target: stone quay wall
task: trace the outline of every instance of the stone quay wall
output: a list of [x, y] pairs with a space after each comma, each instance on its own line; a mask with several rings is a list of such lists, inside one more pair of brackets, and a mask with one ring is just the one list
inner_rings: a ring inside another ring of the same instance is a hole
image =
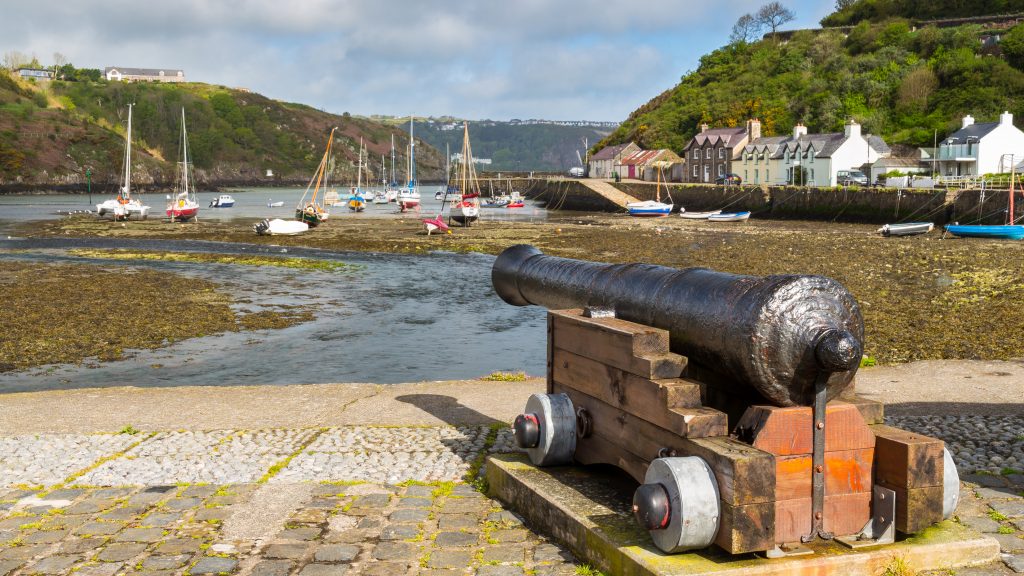
[[[675, 205], [692, 212], [722, 209], [729, 211], [751, 211], [756, 218], [879, 223], [926, 221], [942, 224], [950, 223], [1005, 224], [1007, 216], [1008, 190], [932, 190], [848, 187], [825, 188], [782, 186], [744, 186], [696, 185], [672, 183], [667, 188]], [[575, 179], [535, 180], [526, 193], [531, 198], [542, 201], [549, 209], [616, 212], [622, 210]], [[641, 200], [656, 199], [656, 183], [631, 181], [612, 184], [618, 189]], [[1018, 196], [1014, 211], [1017, 219], [1024, 217], [1024, 196]], [[664, 202], [666, 185], [662, 185], [661, 197]]]

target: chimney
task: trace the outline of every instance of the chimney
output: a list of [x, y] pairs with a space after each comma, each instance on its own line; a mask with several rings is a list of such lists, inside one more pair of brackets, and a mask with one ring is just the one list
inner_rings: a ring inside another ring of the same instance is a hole
[[753, 142], [761, 137], [761, 124], [759, 120], [755, 118], [756, 119], [749, 119], [747, 122], [747, 128], [748, 142]]
[[847, 139], [854, 138], [859, 138], [861, 135], [861, 127], [855, 120], [851, 119], [847, 123], [844, 130], [844, 134]]
[[705, 133], [709, 128], [709, 125], [706, 123], [702, 123], [700, 126], [701, 129], [701, 133]]
[[793, 138], [798, 139], [802, 136], [807, 136], [807, 129], [801, 122], [794, 126], [793, 133]]
[[970, 115], [965, 115], [962, 120], [962, 125], [961, 129], [964, 129], [974, 124], [975, 122], [974, 118]]
[[1003, 111], [1005, 112], [1000, 115], [999, 124], [1002, 125], [1013, 125], [1013, 114], [1007, 111]]

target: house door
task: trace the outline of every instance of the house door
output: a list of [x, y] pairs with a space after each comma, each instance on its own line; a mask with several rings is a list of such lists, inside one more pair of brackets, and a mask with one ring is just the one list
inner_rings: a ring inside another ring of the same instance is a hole
[[708, 181], [709, 183], [710, 173], [710, 165], [705, 164], [703, 167], [703, 182], [707, 183]]

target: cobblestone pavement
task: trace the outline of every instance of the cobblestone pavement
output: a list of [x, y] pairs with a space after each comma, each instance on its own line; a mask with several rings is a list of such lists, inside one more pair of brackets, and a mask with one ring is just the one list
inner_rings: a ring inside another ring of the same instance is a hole
[[[513, 450], [511, 431], [500, 425], [482, 426], [353, 426], [319, 429], [147, 433], [128, 429], [120, 434], [49, 434], [0, 437], [0, 576], [119, 576], [174, 576], [216, 574], [267, 576], [349, 574], [575, 574], [578, 566], [568, 552], [522, 525], [518, 518], [464, 480], [476, 478], [486, 454]], [[984, 442], [1002, 442], [979, 460], [962, 459], [974, 473], [967, 474], [957, 519], [1000, 541], [1004, 563], [955, 572], [964, 575], [1024, 573], [1024, 475], [1006, 464], [1024, 443], [1018, 419], [988, 423], [1010, 433]], [[963, 426], [929, 418], [903, 418], [891, 423], [926, 433], [943, 433], [962, 450], [969, 450]], [[990, 455], [1007, 454], [997, 463]]]

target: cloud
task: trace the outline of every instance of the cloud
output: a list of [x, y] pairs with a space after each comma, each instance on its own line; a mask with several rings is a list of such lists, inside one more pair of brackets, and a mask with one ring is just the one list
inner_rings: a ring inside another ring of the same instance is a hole
[[[681, 73], [695, 65], [699, 56], [723, 44], [734, 19], [762, 3], [755, 0], [731, 0], [714, 4], [674, 0], [649, 0], [639, 7], [600, 0], [538, 0], [454, 2], [446, 0], [212, 0], [141, 2], [134, 0], [39, 0], [10, 7], [0, 23], [0, 49], [34, 53], [45, 63], [58, 51], [80, 67], [124, 66], [182, 68], [190, 80], [248, 88], [275, 98], [300, 102], [335, 112], [436, 115], [449, 114], [473, 118], [542, 117], [560, 119], [619, 119], [678, 80]], [[811, 0], [794, 0], [811, 11], [822, 12]]]

